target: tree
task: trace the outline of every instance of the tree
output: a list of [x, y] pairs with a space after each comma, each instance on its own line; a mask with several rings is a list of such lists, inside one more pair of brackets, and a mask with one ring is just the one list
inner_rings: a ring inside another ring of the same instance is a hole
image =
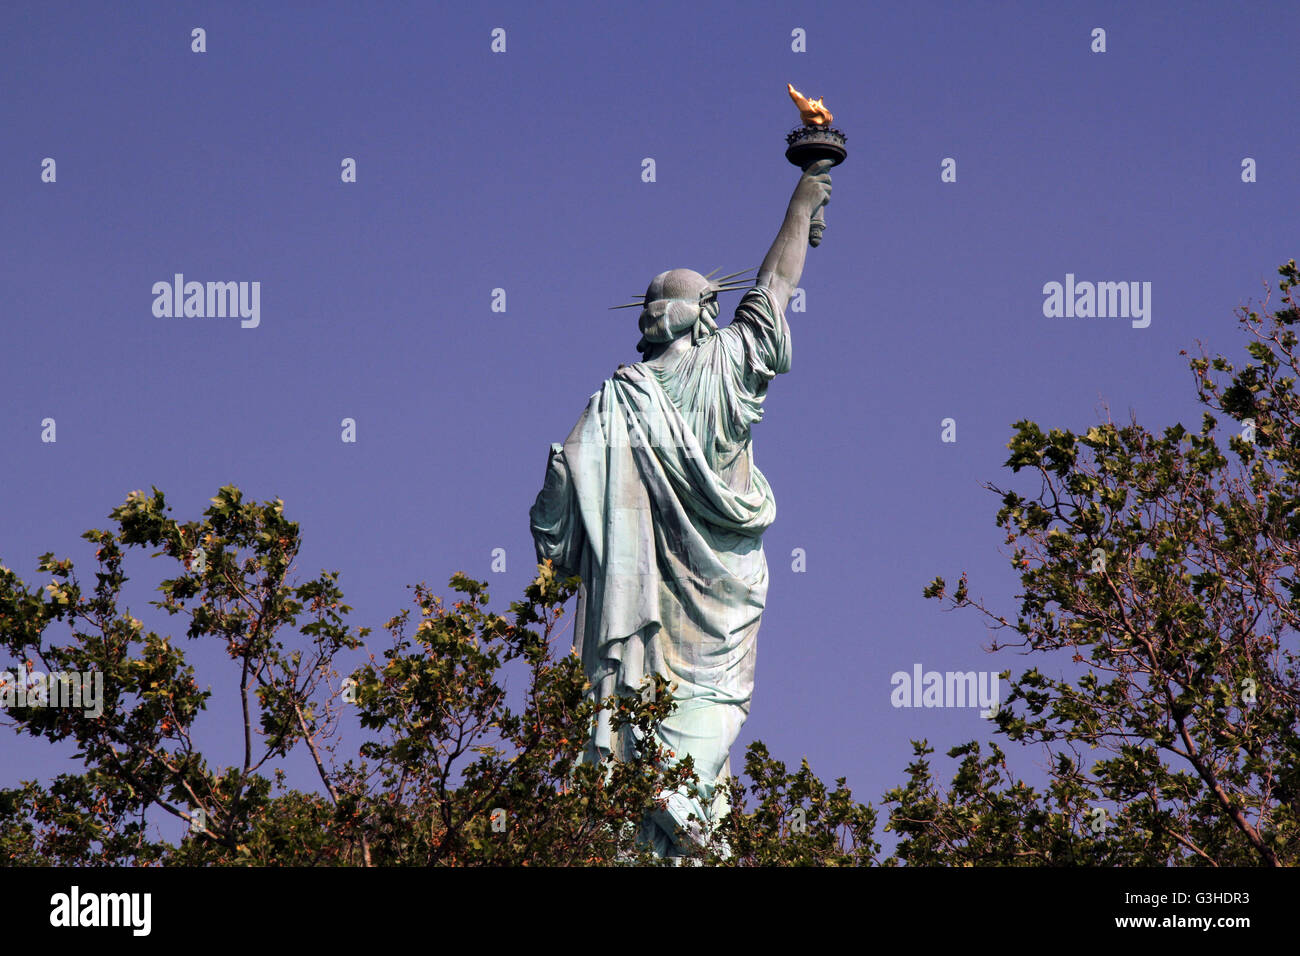
[[[1012, 777], [997, 746], [987, 758], [973, 742], [949, 752], [963, 761], [949, 791], [934, 784], [920, 741], [908, 784], [890, 792], [891, 827], [902, 835], [897, 857], [908, 863], [1003, 862], [1123, 864], [1284, 865], [1300, 861], [1295, 838], [1300, 807], [1300, 694], [1296, 665], [1297, 614], [1300, 609], [1300, 400], [1295, 393], [1298, 268], [1293, 260], [1279, 269], [1281, 306], [1266, 317], [1246, 308], [1237, 311], [1252, 362], [1237, 371], [1223, 356], [1190, 360], [1199, 400], [1208, 407], [1197, 435], [1176, 424], [1157, 437], [1134, 421], [1121, 428], [1107, 420], [1081, 435], [1018, 421], [1006, 465], [1039, 478], [1039, 492], [1031, 497], [988, 485], [1003, 501], [997, 516], [1023, 589], [1015, 624], [970, 598], [964, 573], [950, 607], [975, 607], [996, 633], [992, 649], [1014, 646], [1051, 660], [1021, 673], [996, 717], [998, 731], [1014, 741], [1041, 743], [1052, 757], [1049, 791], [1040, 794]], [[943, 599], [946, 583], [936, 577], [925, 596]], [[1230, 416], [1236, 423], [1222, 431], [1212, 411]], [[1211, 377], [1211, 370], [1233, 374], [1226, 388]]]
[[[117, 526], [82, 536], [96, 546], [95, 585], [84, 586], [70, 560], [43, 554], [38, 568], [53, 579], [42, 591], [0, 566], [0, 642], [20, 664], [9, 676], [7, 712], [16, 730], [52, 741], [73, 741], [86, 770], [0, 792], [0, 862], [9, 864], [552, 865], [654, 862], [636, 840], [640, 823], [669, 790], [695, 784], [689, 759], [677, 764], [654, 743], [653, 729], [673, 708], [672, 690], [659, 681], [653, 695], [608, 699], [616, 724], [631, 723], [646, 743], [631, 761], [602, 765], [580, 761], [595, 713], [577, 656], [551, 653], [559, 621], [578, 581], [559, 581], [548, 562], [507, 618], [488, 611], [487, 585], [457, 573], [449, 584], [462, 597], [448, 607], [422, 584], [414, 588], [414, 604], [387, 622], [388, 647], [340, 680], [340, 656], [360, 649], [370, 630], [351, 627], [336, 571], [297, 585], [288, 581], [301, 540], [281, 501], [246, 503], [237, 487], [224, 487], [198, 522], [177, 523], [160, 491], [134, 492], [110, 516]], [[737, 809], [726, 831], [701, 842], [695, 861], [733, 864], [855, 861], [874, 851], [872, 811], [855, 803], [841, 779], [832, 794], [805, 767], [790, 775], [757, 744], [749, 764], [761, 806], [753, 816], [743, 812], [744, 786], [734, 782]], [[183, 640], [161, 636], [120, 606], [128, 552], [148, 548], [181, 572], [159, 582], [155, 610], [186, 622]], [[230, 663], [231, 701], [217, 727], [200, 727], [214, 691], [199, 684], [183, 644], [215, 640]], [[59, 687], [49, 675], [102, 673], [104, 696], [100, 709], [46, 706]], [[316, 772], [316, 789], [289, 789], [282, 763], [296, 749], [307, 753]], [[213, 767], [201, 744], [233, 735], [243, 758], [234, 766]], [[354, 759], [337, 760], [343, 720], [365, 737]], [[504, 680], [512, 667], [527, 675], [522, 705], [510, 705]], [[185, 836], [172, 842], [156, 826], [160, 813], [185, 821]], [[799, 818], [793, 831], [779, 823]]]

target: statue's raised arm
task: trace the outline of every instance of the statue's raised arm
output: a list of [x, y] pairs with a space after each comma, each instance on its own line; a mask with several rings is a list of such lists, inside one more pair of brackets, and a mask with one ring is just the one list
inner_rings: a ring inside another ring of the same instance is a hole
[[809, 233], [811, 221], [820, 208], [828, 204], [831, 192], [831, 178], [828, 170], [835, 164], [829, 160], [819, 160], [811, 165], [802, 173], [791, 198], [780, 230], [762, 263], [758, 272], [757, 285], [770, 289], [783, 311], [800, 280], [809, 243]]

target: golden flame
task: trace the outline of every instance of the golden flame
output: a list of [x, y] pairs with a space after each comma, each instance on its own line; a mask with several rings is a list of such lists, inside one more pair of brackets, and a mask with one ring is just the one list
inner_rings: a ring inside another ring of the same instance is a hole
[[818, 126], [829, 125], [833, 119], [833, 115], [825, 108], [822, 98], [811, 100], [802, 95], [792, 84], [788, 84], [788, 93], [798, 108], [804, 125], [811, 126]]

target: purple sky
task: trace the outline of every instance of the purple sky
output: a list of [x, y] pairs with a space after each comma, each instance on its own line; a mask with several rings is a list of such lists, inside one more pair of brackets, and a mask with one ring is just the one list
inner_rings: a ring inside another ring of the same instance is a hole
[[[889, 675], [898, 670], [1022, 670], [1024, 659], [981, 652], [988, 635], [975, 614], [946, 615], [920, 591], [935, 576], [970, 572], [972, 594], [1009, 614], [1017, 588], [982, 480], [1016, 484], [1002, 467], [1013, 420], [1085, 431], [1106, 404], [1154, 429], [1200, 421], [1185, 356], [1198, 338], [1235, 360], [1244, 344], [1232, 314], [1296, 251], [1300, 143], [1292, 4], [875, 4], [697, 4], [498, 4], [9, 4], [0, 13], [0, 209], [4, 228], [0, 560], [36, 584], [36, 555], [49, 550], [85, 563], [92, 550], [77, 537], [137, 488], [160, 487], [182, 520], [197, 518], [219, 486], [233, 482], [258, 501], [279, 496], [303, 530], [302, 577], [338, 568], [357, 623], [380, 629], [422, 579], [443, 595], [454, 570], [489, 580], [497, 609], [519, 595], [534, 570], [527, 512], [542, 482], [548, 443], [563, 440], [601, 380], [636, 356], [636, 310], [611, 311], [667, 268], [756, 268], [777, 230], [798, 173], [783, 159], [784, 135], [798, 121], [784, 84], [826, 99], [851, 153], [835, 174], [825, 243], [807, 256], [807, 312], [791, 314], [793, 369], [772, 383], [753, 449], [775, 493], [779, 516], [765, 538], [771, 578], [752, 711], [732, 758], [757, 737], [793, 766], [805, 755], [824, 780], [844, 775], [863, 801], [902, 781], [912, 738], [927, 737], [941, 749], [990, 732], [974, 709], [894, 709]], [[179, 272], [193, 280], [261, 282], [260, 327], [244, 330], [237, 319], [155, 318], [151, 286]], [[1136, 330], [1126, 318], [1044, 318], [1044, 283], [1081, 280], [1151, 282], [1151, 326]], [[0, 732], [0, 786], [73, 768], [66, 753]], [[204, 725], [213, 742], [234, 735], [236, 712], [227, 696]], [[160, 558], [129, 565], [138, 585], [176, 573]], [[213, 686], [224, 654], [193, 652]], [[1032, 776], [1040, 755], [1012, 748], [1013, 766]], [[207, 29], [207, 53], [191, 53], [191, 28]], [[357, 420], [358, 443], [340, 442], [342, 418]], [[357, 159], [358, 182], [340, 182], [342, 158]], [[506, 548], [508, 572], [490, 572], [492, 549]], [[1257, 161], [1258, 183], [1241, 182], [1242, 158]], [[939, 181], [944, 158], [957, 160], [957, 183]], [[939, 440], [944, 417], [957, 419], [957, 442]], [[44, 418], [57, 420], [57, 444], [41, 443]], [[57, 183], [41, 182], [43, 158], [57, 160]], [[791, 572], [792, 549], [806, 549], [807, 573]], [[641, 182], [642, 158], [655, 158], [657, 182]], [[506, 53], [489, 50], [494, 27], [506, 29]], [[793, 29], [807, 30], [807, 53], [791, 52]], [[1090, 52], [1095, 27], [1106, 29], [1106, 53]], [[506, 289], [507, 312], [490, 310], [496, 287]]]

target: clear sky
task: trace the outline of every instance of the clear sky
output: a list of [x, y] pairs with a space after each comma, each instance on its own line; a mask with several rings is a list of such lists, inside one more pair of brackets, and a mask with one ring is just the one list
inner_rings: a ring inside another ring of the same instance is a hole
[[[666, 268], [756, 268], [778, 229], [798, 172], [784, 160], [784, 134], [798, 122], [784, 84], [824, 99], [848, 137], [849, 160], [835, 171], [826, 238], [805, 266], [806, 312], [792, 312], [793, 370], [772, 382], [753, 450], [777, 497], [778, 518], [765, 537], [771, 577], [751, 713], [732, 759], [755, 737], [792, 765], [805, 755], [824, 780], [844, 776], [864, 801], [902, 781], [913, 737], [943, 748], [990, 732], [974, 708], [893, 708], [890, 675], [899, 670], [1022, 670], [1024, 659], [981, 651], [988, 636], [975, 614], [947, 614], [920, 594], [932, 577], [970, 572], [972, 594], [1009, 613], [1016, 590], [984, 480], [1033, 491], [1002, 468], [1014, 420], [1084, 430], [1105, 411], [1156, 429], [1201, 418], [1182, 348], [1241, 355], [1233, 312], [1295, 255], [1300, 163], [1293, 3], [828, 3], [824, 4], [8, 3], [0, 9], [0, 209], [4, 321], [0, 360], [0, 560], [36, 584], [36, 556], [48, 550], [87, 563], [92, 549], [78, 538], [135, 489], [158, 486], [187, 521], [227, 482], [259, 500], [280, 497], [303, 529], [302, 577], [337, 568], [357, 622], [378, 630], [423, 579], [440, 592], [457, 569], [487, 580], [500, 610], [534, 573], [527, 511], [541, 485], [549, 442], [563, 440], [601, 380], [636, 356], [636, 310], [613, 311]], [[188, 280], [260, 282], [260, 320], [155, 317], [153, 286], [179, 272]], [[1045, 317], [1045, 283], [1150, 282], [1150, 320]], [[68, 752], [0, 733], [0, 786], [73, 768]], [[227, 696], [204, 725], [210, 740], [233, 739], [237, 711]], [[160, 559], [130, 565], [137, 585], [176, 573]], [[1030, 776], [1041, 755], [1011, 748], [1013, 766]], [[222, 667], [223, 653], [195, 650], [201, 675]], [[206, 53], [191, 52], [192, 28], [206, 30]], [[341, 182], [343, 158], [356, 159], [357, 182]], [[343, 418], [356, 420], [357, 442], [340, 441]], [[506, 549], [506, 573], [490, 570], [495, 548]], [[56, 160], [56, 182], [41, 182], [44, 158]], [[56, 419], [57, 442], [41, 441], [45, 418]], [[493, 29], [505, 29], [506, 52], [491, 51]], [[943, 160], [955, 160], [956, 182], [941, 182]], [[1245, 158], [1255, 160], [1257, 182], [1241, 181]], [[955, 419], [956, 442], [942, 441], [943, 419]], [[506, 311], [493, 312], [493, 289], [505, 289]]]

